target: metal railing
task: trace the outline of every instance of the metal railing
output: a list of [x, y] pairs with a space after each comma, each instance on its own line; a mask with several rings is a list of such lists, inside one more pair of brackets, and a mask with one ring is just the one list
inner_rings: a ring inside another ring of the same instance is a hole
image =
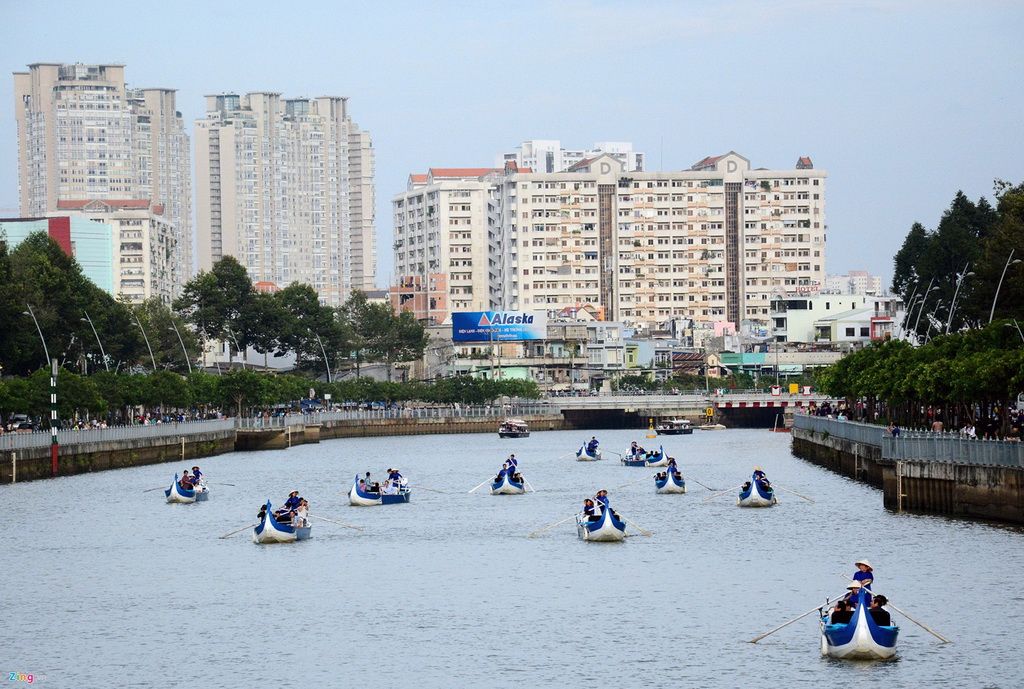
[[885, 428], [877, 425], [834, 419], [803, 414], [795, 414], [792, 427], [819, 433], [826, 433], [830, 436], [880, 448], [886, 432]]
[[[230, 430], [235, 427], [235, 419], [223, 419], [177, 423], [173, 422], [144, 425], [120, 426], [101, 429], [85, 429], [81, 430], [67, 429], [59, 430], [57, 434], [58, 442], [61, 446], [79, 444], [148, 438], [179, 437], [209, 432]], [[45, 447], [51, 445], [51, 434], [48, 429], [29, 433], [10, 433], [0, 436], [0, 451], [27, 449]]]
[[974, 439], [954, 433], [901, 430], [898, 437], [893, 437], [883, 426], [798, 414], [794, 418], [794, 428], [829, 434], [830, 436], [880, 448], [882, 460], [890, 461], [912, 461], [978, 465], [1013, 466], [1024, 467], [1024, 443], [1011, 441], [987, 440]]
[[884, 437], [882, 443], [882, 458], [888, 460], [933, 462], [959, 464], [1024, 467], [1024, 443], [1009, 441], [974, 439], [956, 434], [901, 432], [899, 437]]
[[448, 418], [457, 419], [480, 418], [502, 419], [508, 417], [558, 414], [559, 410], [557, 405], [538, 403], [533, 404], [447, 406], [445, 407], [418, 407], [362, 410], [340, 410], [307, 414], [301, 416], [287, 417], [301, 419], [300, 423], [319, 423], [331, 421], [385, 419], [443, 419]]

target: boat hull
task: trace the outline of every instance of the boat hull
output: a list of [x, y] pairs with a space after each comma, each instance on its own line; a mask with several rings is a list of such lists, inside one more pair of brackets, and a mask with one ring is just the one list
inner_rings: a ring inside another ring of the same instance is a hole
[[898, 626], [881, 626], [876, 624], [867, 610], [867, 596], [861, 592], [858, 596], [858, 605], [850, 624], [827, 624], [827, 618], [821, 620], [821, 642], [822, 654], [833, 658], [855, 660], [888, 660], [896, 657], [896, 643], [899, 631]]
[[658, 453], [652, 456], [647, 462], [647, 466], [652, 467], [663, 467], [668, 465], [669, 458], [664, 451], [663, 447], [659, 447]]
[[350, 505], [355, 506], [373, 506], [406, 503], [410, 502], [411, 492], [407, 490], [395, 494], [377, 493], [363, 491], [359, 487], [359, 478], [357, 475], [349, 493]]
[[511, 431], [499, 431], [499, 438], [526, 438], [530, 436], [530, 432], [528, 431], [519, 432]]
[[490, 492], [493, 495], [520, 495], [525, 493], [525, 483], [517, 483], [508, 478], [507, 475], [502, 475], [500, 482], [492, 482]]
[[737, 505], [741, 507], [771, 507], [778, 503], [773, 488], [765, 491], [756, 480], [752, 476], [749, 488], [740, 492], [737, 501]]
[[623, 541], [625, 537], [625, 523], [613, 517], [610, 509], [604, 509], [599, 520], [591, 522], [581, 517], [577, 517], [577, 529], [579, 538], [585, 541], [602, 542], [614, 542]]
[[273, 517], [271, 504], [268, 500], [266, 504], [266, 512], [262, 520], [253, 530], [253, 541], [258, 544], [285, 543], [305, 540], [311, 537], [311, 527], [294, 527], [290, 525], [280, 523]]
[[645, 458], [635, 459], [631, 459], [627, 457], [623, 457], [621, 462], [624, 466], [635, 467], [642, 467], [647, 466], [647, 462]]
[[194, 489], [182, 489], [178, 482], [178, 475], [176, 474], [171, 486], [165, 490], [165, 496], [168, 503], [190, 504], [202, 500], [208, 499], [208, 494]]
[[588, 453], [584, 445], [576, 452], [576, 461], [597, 461], [602, 459], [602, 454], [599, 449], [593, 454]]
[[677, 479], [674, 475], [668, 474], [663, 482], [655, 478], [656, 493], [663, 494], [681, 494], [686, 493], [686, 488], [685, 481], [681, 476]]

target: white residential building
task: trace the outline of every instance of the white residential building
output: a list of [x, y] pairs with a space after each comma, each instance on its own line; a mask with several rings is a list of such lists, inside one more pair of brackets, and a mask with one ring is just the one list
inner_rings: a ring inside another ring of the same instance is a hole
[[[443, 290], [450, 303], [434, 302], [441, 314], [428, 314], [432, 322], [452, 311], [489, 308], [562, 312], [588, 305], [602, 320], [623, 322], [634, 328], [653, 331], [674, 318], [691, 320], [695, 329], [710, 329], [721, 322], [768, 324], [772, 295], [819, 290], [825, 274], [825, 174], [802, 157], [794, 170], [751, 169], [748, 160], [734, 153], [704, 159], [685, 172], [629, 173], [611, 154], [585, 160], [560, 173], [538, 173], [510, 162], [503, 168], [461, 169], [457, 188], [435, 187], [438, 175], [412, 175], [408, 191], [394, 198], [396, 283], [407, 285], [404, 306], [425, 318], [416, 295], [425, 293], [443, 271], [469, 273], [471, 292], [459, 292], [452, 283]], [[451, 216], [453, 192], [475, 195], [477, 202]]]
[[166, 209], [147, 200], [121, 200], [59, 201], [57, 210], [48, 214], [52, 217], [81, 217], [109, 227], [112, 234], [112, 293], [118, 297], [124, 297], [134, 304], [154, 297], [166, 304], [170, 304], [182, 283], [181, 265], [176, 258], [178, 254], [176, 244], [179, 234], [173, 224], [164, 214]]
[[870, 274], [866, 271], [855, 270], [843, 275], [831, 275], [826, 278], [823, 292], [834, 294], [852, 295], [861, 294], [870, 294], [879, 295], [883, 294], [882, 280], [880, 276]]
[[632, 142], [598, 142], [590, 149], [564, 149], [559, 140], [527, 140], [512, 151], [499, 156], [497, 163], [498, 167], [504, 167], [506, 163], [513, 162], [520, 168], [529, 168], [538, 172], [561, 172], [586, 159], [596, 157], [602, 154], [609, 154], [621, 163], [626, 171], [633, 172], [645, 170], [645, 157], [643, 153], [634, 151]]
[[899, 297], [860, 293], [856, 294], [822, 294], [777, 296], [771, 300], [772, 339], [778, 342], [849, 342], [864, 343], [896, 336], [905, 312], [903, 303]]
[[61, 202], [142, 200], [162, 207], [167, 222], [174, 232], [172, 260], [178, 265], [171, 293], [176, 294], [192, 272], [192, 228], [190, 144], [175, 102], [175, 90], [163, 88], [127, 89], [123, 65], [99, 65], [40, 63], [29, 65], [29, 71], [14, 73], [16, 123], [18, 131], [20, 214], [37, 217], [56, 211]]
[[207, 96], [207, 117], [196, 122], [197, 217], [200, 229], [199, 268], [208, 269], [225, 255], [235, 256], [255, 281], [271, 282], [281, 287], [298, 281], [315, 287], [323, 303], [334, 306], [342, 304], [353, 290], [374, 288], [375, 246], [373, 177], [374, 156], [369, 134], [360, 130], [348, 114], [347, 97], [282, 99], [278, 93], [260, 92], [243, 95], [229, 94]]

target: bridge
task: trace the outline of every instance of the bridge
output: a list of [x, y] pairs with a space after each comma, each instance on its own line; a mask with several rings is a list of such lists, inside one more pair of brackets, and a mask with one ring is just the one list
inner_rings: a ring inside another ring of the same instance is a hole
[[646, 425], [649, 419], [686, 418], [696, 423], [703, 423], [708, 419], [730, 426], [767, 427], [774, 425], [778, 416], [790, 414], [795, 410], [836, 400], [822, 393], [796, 394], [782, 393], [778, 395], [756, 391], [730, 391], [722, 393], [698, 391], [679, 394], [629, 395], [624, 394], [574, 397], [551, 397], [548, 402], [553, 410], [557, 409], [571, 425], [582, 427], [590, 425], [600, 427], [625, 427]]

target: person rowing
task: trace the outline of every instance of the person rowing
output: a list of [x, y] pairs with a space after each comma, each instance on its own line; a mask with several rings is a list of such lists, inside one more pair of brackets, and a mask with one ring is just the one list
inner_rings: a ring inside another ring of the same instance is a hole
[[596, 436], [593, 436], [587, 444], [587, 453], [591, 455], [595, 455], [599, 446], [599, 442], [596, 438]]
[[199, 466], [193, 466], [192, 468], [193, 484], [197, 485], [204, 482], [204, 474], [200, 470]]
[[858, 581], [866, 589], [871, 590], [873, 581], [873, 568], [869, 561], [865, 559], [861, 559], [854, 562], [857, 569], [852, 578], [854, 581]]
[[619, 519], [619, 515], [611, 508], [608, 496], [608, 490], [602, 489], [595, 494], [595, 500], [602, 510], [608, 510], [615, 519]]
[[518, 467], [518, 461], [513, 453], [504, 461], [503, 468], [509, 471], [510, 474], [514, 474]]
[[292, 514], [296, 511], [301, 502], [298, 491], [292, 491], [282, 507], [274, 512], [274, 518], [279, 521], [286, 521], [290, 519]]
[[192, 490], [194, 486], [193, 479], [189, 474], [188, 470], [184, 470], [184, 471], [179, 481], [179, 486], [184, 490]]
[[678, 467], [676, 459], [673, 457], [669, 457], [668, 463], [666, 467], [666, 471], [674, 475], [682, 475]]
[[595, 506], [594, 500], [587, 498], [583, 500], [583, 515], [587, 520], [592, 522], [600, 519], [600, 515]]

